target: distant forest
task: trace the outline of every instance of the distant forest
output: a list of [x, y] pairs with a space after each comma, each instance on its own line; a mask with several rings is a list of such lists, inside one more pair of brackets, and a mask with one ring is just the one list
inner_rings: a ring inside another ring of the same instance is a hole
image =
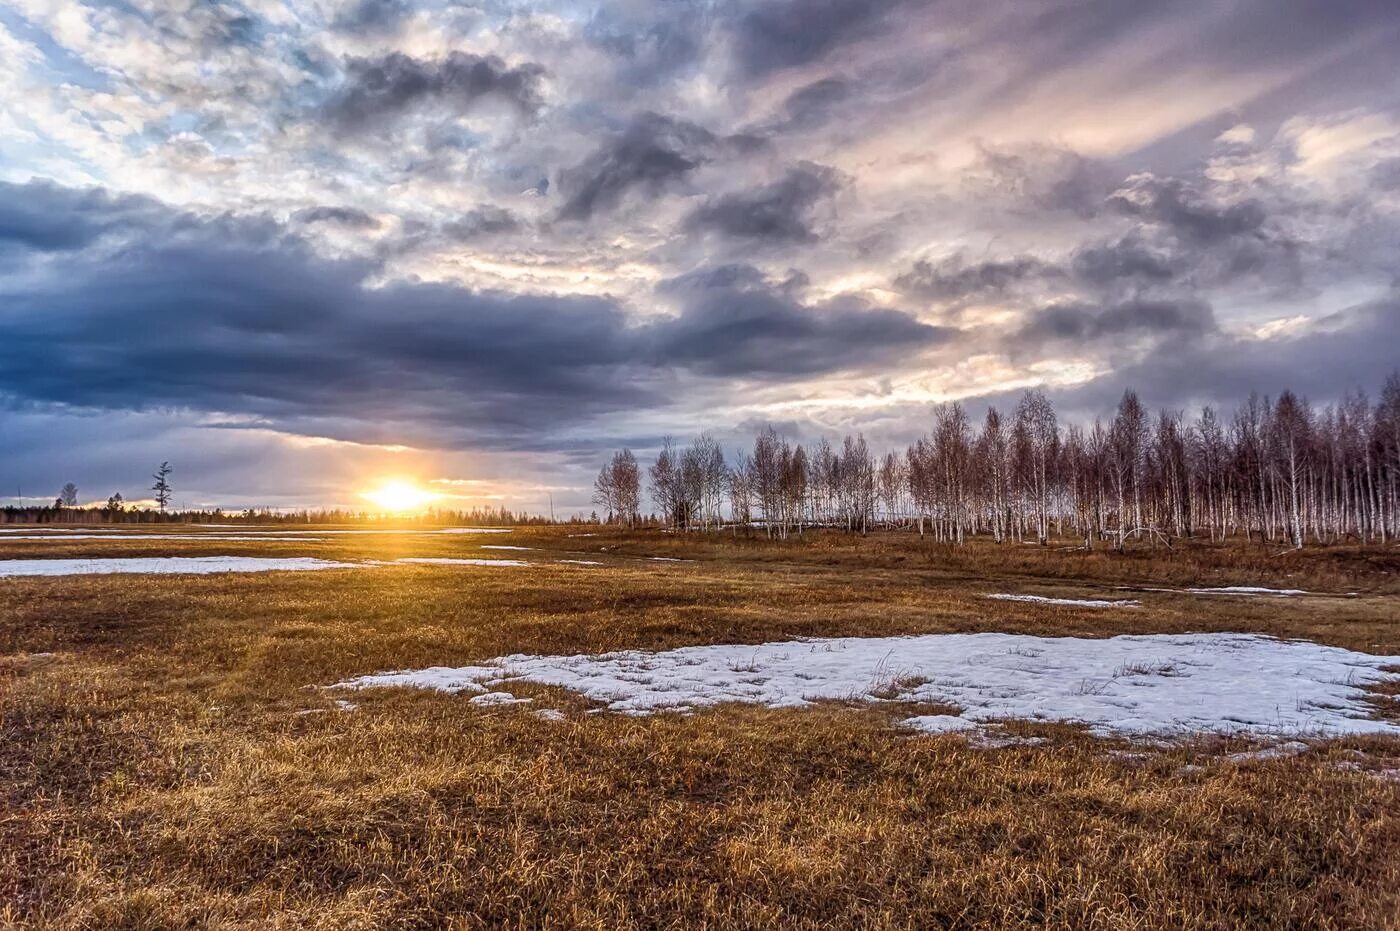
[[[1273, 400], [1252, 395], [1226, 419], [1207, 406], [1190, 420], [1181, 410], [1150, 413], [1129, 389], [1108, 421], [1062, 427], [1046, 394], [1027, 390], [1009, 416], [992, 407], [977, 427], [958, 402], [938, 406], [929, 432], [904, 451], [873, 455], [862, 435], [846, 436], [837, 448], [824, 438], [809, 446], [794, 445], [768, 427], [759, 434], [751, 447], [728, 462], [718, 442], [704, 433], [683, 449], [668, 438], [644, 477], [650, 498], [665, 522], [680, 530], [706, 530], [760, 523], [767, 534], [782, 537], [818, 526], [864, 533], [873, 527], [903, 527], [955, 544], [980, 535], [1001, 542], [1077, 537], [1083, 547], [1169, 544], [1184, 537], [1221, 541], [1233, 537], [1303, 546], [1308, 543], [1385, 542], [1400, 536], [1400, 372], [1388, 378], [1375, 405], [1359, 392], [1318, 410], [1287, 390]], [[629, 450], [620, 450], [604, 465], [595, 482], [595, 501], [609, 520], [630, 524], [641, 518], [642, 468]]]
[[8, 506], [0, 510], [0, 523], [46, 524], [53, 523], [97, 525], [104, 524], [222, 524], [232, 526], [257, 524], [280, 525], [313, 524], [345, 524], [389, 521], [398, 526], [505, 526], [546, 525], [552, 523], [583, 523], [585, 518], [575, 517], [568, 521], [551, 522], [548, 518], [501, 508], [485, 508], [465, 510], [430, 509], [418, 515], [389, 517], [369, 511], [346, 509], [305, 509], [292, 511], [257, 508], [229, 511], [217, 509], [201, 510], [160, 510], [127, 506], [115, 494], [106, 506], [82, 507], [64, 505], [60, 496], [53, 505], [20, 507]]

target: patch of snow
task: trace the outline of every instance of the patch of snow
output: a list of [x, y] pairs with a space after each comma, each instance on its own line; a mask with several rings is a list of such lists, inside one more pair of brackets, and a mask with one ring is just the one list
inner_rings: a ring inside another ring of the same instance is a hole
[[1309, 750], [1309, 745], [1300, 741], [1288, 741], [1253, 750], [1240, 752], [1227, 755], [1222, 758], [1225, 762], [1244, 763], [1296, 756]]
[[1000, 749], [1016, 746], [1039, 746], [1050, 742], [1046, 737], [1025, 737], [1013, 734], [997, 733], [989, 733], [985, 731], [979, 734], [969, 734], [967, 739], [970, 746], [980, 749]]
[[512, 545], [481, 545], [480, 549], [499, 550], [522, 551], [532, 551], [536, 549], [535, 547]]
[[531, 698], [519, 698], [507, 692], [491, 691], [475, 696], [469, 700], [471, 704], [481, 706], [505, 706], [532, 702]]
[[72, 533], [60, 536], [48, 534], [18, 535], [3, 538], [3, 542], [16, 541], [44, 541], [66, 543], [75, 540], [99, 540], [112, 542], [131, 540], [230, 541], [257, 542], [317, 542], [325, 539], [321, 537], [297, 536], [241, 535], [212, 534], [193, 532], [176, 534], [114, 533]]
[[1135, 751], [1116, 749], [1111, 749], [1107, 751], [1107, 755], [1111, 757], [1131, 762], [1139, 762], [1148, 758], [1148, 754], [1140, 751]]
[[552, 722], [561, 722], [567, 720], [567, 716], [561, 710], [550, 708], [536, 710], [531, 712], [535, 717]]
[[512, 567], [522, 567], [530, 564], [524, 561], [511, 559], [497, 559], [430, 557], [415, 557], [393, 560], [397, 563], [407, 563], [441, 565], [462, 565]]
[[[11, 528], [0, 528], [0, 534], [16, 534], [39, 533], [51, 534], [74, 533], [79, 532], [79, 528], [63, 528], [22, 526]], [[106, 530], [102, 528], [80, 528], [85, 532], [97, 533], [108, 532], [117, 532], [112, 530]]]
[[603, 562], [594, 560], [574, 559], [560, 559], [556, 562], [563, 564], [568, 564], [590, 566], [597, 566], [606, 565]]
[[342, 699], [338, 699], [334, 701], [334, 705], [337, 710], [343, 712], [350, 712], [358, 710], [359, 705], [350, 701]]
[[1304, 590], [1288, 589], [1277, 589], [1248, 586], [1227, 586], [1212, 588], [1190, 588], [1185, 591], [1191, 594], [1206, 595], [1267, 595], [1284, 597], [1290, 596], [1306, 595], [1310, 593]]
[[675, 562], [679, 563], [690, 562], [693, 560], [670, 557], [658, 557], [653, 556], [649, 557], [643, 557], [643, 558], [654, 561]]
[[1333, 768], [1337, 770], [1356, 773], [1387, 781], [1400, 781], [1400, 767], [1369, 767], [1354, 761], [1341, 761], [1333, 764]]
[[1044, 604], [1091, 607], [1138, 607], [1141, 603], [1135, 600], [1068, 599], [1042, 596], [998, 593], [985, 595], [988, 598], [998, 600]]
[[930, 734], [948, 733], [979, 730], [980, 725], [977, 721], [953, 715], [935, 714], [910, 717], [902, 722], [905, 726]]
[[[480, 682], [490, 678], [499, 670], [494, 667], [445, 667], [439, 666], [416, 670], [411, 673], [374, 676], [364, 676], [338, 683], [331, 687], [357, 689], [387, 686], [414, 686], [454, 694], [465, 691], [478, 693], [488, 691]], [[397, 677], [411, 674], [413, 681], [399, 681]]]
[[[1100, 735], [1136, 735], [1206, 732], [1275, 736], [1281, 734], [1400, 734], [1400, 725], [1369, 717], [1365, 686], [1398, 678], [1380, 668], [1400, 663], [1400, 657], [1371, 655], [1313, 643], [1242, 634], [1137, 635], [1095, 639], [985, 633], [898, 637], [814, 639], [760, 644], [694, 646], [659, 652], [624, 651], [598, 655], [505, 655], [480, 666], [401, 671], [358, 677], [338, 684], [349, 687], [409, 686], [453, 691], [494, 689], [516, 681], [570, 688], [616, 712], [688, 711], [730, 702], [801, 708], [817, 700], [888, 697], [891, 667], [908, 671], [897, 699], [951, 705], [964, 710], [956, 721], [983, 724], [1010, 718], [1081, 722]], [[920, 728], [953, 728], [954, 723], [936, 715], [910, 719]]]
[[514, 528], [445, 528], [430, 532], [452, 535], [457, 534], [499, 534], [512, 533]]
[[0, 577], [21, 576], [62, 576], [96, 574], [205, 574], [277, 571], [305, 571], [350, 568], [361, 568], [363, 564], [302, 557], [294, 558], [274, 558], [219, 556], [215, 557], [150, 557], [75, 559], [0, 559]]

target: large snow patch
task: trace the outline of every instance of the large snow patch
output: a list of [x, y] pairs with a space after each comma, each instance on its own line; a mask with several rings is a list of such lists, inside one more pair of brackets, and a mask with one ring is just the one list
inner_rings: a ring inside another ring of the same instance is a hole
[[[368, 675], [338, 683], [347, 688], [402, 686], [480, 693], [527, 682], [570, 688], [616, 712], [642, 714], [665, 710], [691, 710], [728, 702], [799, 708], [821, 699], [934, 702], [960, 707], [967, 722], [988, 723], [1001, 719], [1083, 722], [1100, 734], [1228, 732], [1262, 735], [1400, 734], [1400, 726], [1370, 717], [1363, 686], [1396, 677], [1380, 668], [1400, 663], [1400, 657], [1376, 656], [1308, 642], [1239, 634], [1145, 635], [1092, 639], [985, 633], [876, 638], [813, 639], [750, 645], [695, 646], [659, 652], [624, 651], [599, 655], [501, 656], [482, 666], [441, 667]], [[907, 722], [947, 731], [951, 722], [926, 716]]]
[[14, 559], [0, 560], [0, 576], [60, 576], [98, 574], [209, 574], [235, 572], [302, 571], [344, 568], [361, 568], [360, 564], [310, 558], [266, 558], [220, 556], [216, 557], [161, 557], [73, 559]]

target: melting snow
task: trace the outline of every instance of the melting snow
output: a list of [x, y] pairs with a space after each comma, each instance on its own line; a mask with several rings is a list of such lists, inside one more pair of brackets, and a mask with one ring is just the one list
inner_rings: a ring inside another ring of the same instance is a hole
[[959, 716], [942, 714], [912, 716], [903, 722], [907, 726], [921, 731], [925, 733], [947, 733], [979, 730], [980, 726], [977, 721]]
[[481, 706], [501, 706], [529, 703], [533, 700], [529, 698], [519, 698], [507, 692], [492, 691], [477, 695], [470, 699], [471, 704]]
[[1289, 741], [1283, 743], [1259, 749], [1234, 753], [1223, 757], [1227, 762], [1242, 763], [1290, 757], [1306, 752], [1309, 748], [1308, 744], [1297, 741]]
[[[390, 528], [366, 529], [328, 529], [322, 528], [304, 529], [286, 528], [266, 525], [252, 526], [203, 524], [191, 525], [190, 535], [215, 537], [215, 534], [201, 534], [202, 528], [237, 528], [243, 533], [258, 535], [257, 539], [266, 539], [271, 535], [296, 535], [302, 539], [307, 535], [400, 535], [423, 534], [500, 534], [513, 532], [513, 528], [458, 528], [420, 529]], [[122, 527], [101, 528], [97, 527], [69, 528], [43, 527], [17, 527], [13, 528], [0, 528], [0, 533], [7, 534], [109, 534], [128, 537], [139, 537], [141, 533], [126, 530]]]
[[567, 564], [591, 566], [595, 566], [606, 565], [603, 562], [594, 560], [574, 559], [560, 559], [556, 562], [563, 564]]
[[439, 565], [463, 565], [513, 567], [520, 567], [530, 565], [525, 561], [510, 559], [499, 559], [428, 557], [415, 557], [413, 558], [401, 558], [393, 561], [399, 563], [409, 563]]
[[0, 542], [19, 541], [45, 541], [65, 543], [75, 540], [100, 540], [113, 542], [131, 540], [230, 541], [261, 542], [315, 542], [325, 539], [320, 537], [256, 535], [233, 535], [192, 532], [176, 534], [115, 533], [71, 533], [59, 536], [48, 534], [15, 535], [6, 537]]
[[1400, 725], [1370, 718], [1364, 685], [1396, 678], [1379, 668], [1400, 663], [1400, 657], [1376, 656], [1308, 642], [1240, 634], [1145, 635], [1092, 639], [987, 633], [878, 638], [812, 639], [754, 645], [695, 646], [660, 652], [625, 651], [598, 655], [506, 655], [481, 666], [443, 667], [369, 675], [338, 683], [344, 687], [410, 686], [451, 692], [496, 690], [517, 681], [570, 688], [616, 712], [642, 714], [665, 710], [693, 710], [730, 701], [795, 708], [821, 699], [894, 700], [938, 703], [962, 708], [963, 716], [929, 715], [910, 718], [909, 725], [926, 730], [962, 729], [1007, 718], [1083, 722], [1100, 734], [1238, 733], [1259, 735], [1372, 733], [1400, 735]]
[[264, 558], [220, 556], [216, 557], [167, 557], [80, 559], [16, 559], [0, 560], [0, 576], [57, 576], [122, 573], [161, 574], [208, 574], [234, 572], [299, 571], [346, 568], [359, 568], [360, 564], [309, 558]]
[[1185, 590], [1192, 594], [1217, 595], [1257, 595], [1293, 596], [1310, 594], [1304, 590], [1286, 589], [1276, 589], [1246, 586], [1228, 586], [1213, 588], [1192, 588]]
[[500, 534], [513, 532], [513, 528], [444, 528], [433, 532], [444, 534]]
[[481, 545], [480, 549], [499, 550], [522, 551], [531, 551], [537, 548], [532, 547], [513, 545]]
[[999, 600], [1045, 604], [1092, 607], [1136, 607], [1140, 605], [1139, 601], [1133, 600], [1068, 599], [1031, 595], [1007, 594], [988, 594], [988, 598]]

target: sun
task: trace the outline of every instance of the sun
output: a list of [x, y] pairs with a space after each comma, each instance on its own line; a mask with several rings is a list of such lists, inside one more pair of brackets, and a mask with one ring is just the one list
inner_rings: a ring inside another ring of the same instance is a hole
[[383, 511], [393, 513], [403, 513], [421, 509], [439, 497], [436, 493], [419, 487], [410, 481], [398, 479], [390, 479], [384, 481], [373, 489], [363, 492], [361, 496], [375, 504]]

